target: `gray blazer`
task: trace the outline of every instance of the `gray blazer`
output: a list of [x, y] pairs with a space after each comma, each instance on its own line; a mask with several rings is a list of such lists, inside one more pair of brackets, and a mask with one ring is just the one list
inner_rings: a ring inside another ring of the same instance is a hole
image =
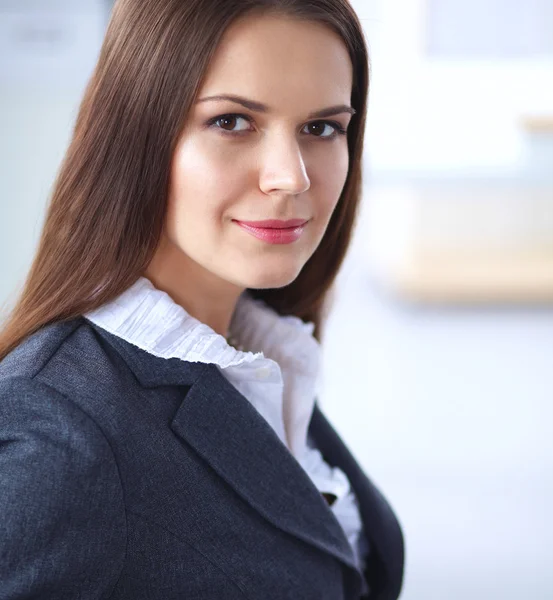
[[397, 599], [402, 583], [404, 557], [402, 532], [390, 507], [363, 472], [316, 404], [308, 432], [329, 464], [338, 466], [347, 474], [356, 493], [371, 549], [367, 571], [362, 574], [355, 566], [352, 550], [334, 514], [304, 471], [260, 414], [224, 377], [216, 366], [156, 357], [80, 318], [54, 323], [28, 337], [0, 363], [0, 600], [40, 599], [95, 600], [310, 600]]

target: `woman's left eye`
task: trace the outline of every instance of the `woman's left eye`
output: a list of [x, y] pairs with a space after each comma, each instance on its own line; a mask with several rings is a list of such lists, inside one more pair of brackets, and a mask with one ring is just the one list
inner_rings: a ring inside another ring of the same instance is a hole
[[[307, 124], [305, 127], [309, 129], [309, 133], [314, 135], [315, 137], [319, 137], [323, 139], [331, 139], [339, 135], [345, 135], [347, 132], [342, 127], [339, 123], [327, 121], [318, 121]], [[329, 135], [325, 135], [326, 132]]]

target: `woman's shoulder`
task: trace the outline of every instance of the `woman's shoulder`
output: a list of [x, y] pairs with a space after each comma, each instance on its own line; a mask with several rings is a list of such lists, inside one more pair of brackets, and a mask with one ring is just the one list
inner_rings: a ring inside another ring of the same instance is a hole
[[98, 388], [101, 382], [95, 382], [87, 372], [92, 368], [97, 368], [101, 349], [83, 318], [79, 317], [74, 319], [52, 323], [39, 329], [25, 339], [0, 362], [0, 407], [3, 428], [17, 427], [22, 432], [30, 431], [36, 426], [43, 426], [52, 431], [62, 432], [70, 427], [72, 432], [87, 431], [88, 439], [95, 439], [90, 431], [95, 431], [96, 436], [102, 436], [88, 407], [78, 399], [91, 395], [87, 391]]
[[82, 318], [78, 317], [67, 321], [61, 321], [49, 324], [41, 328], [27, 337], [15, 348], [0, 361], [0, 382], [6, 379], [22, 377], [35, 377], [42, 369], [60, 350], [78, 328], [84, 324]]
[[[0, 362], [0, 397], [3, 407], [13, 398], [37, 399], [37, 409], [46, 411], [64, 403], [90, 415], [95, 413], [95, 404], [107, 399], [121, 387], [122, 371], [119, 365], [114, 364], [100, 338], [85, 318], [77, 317], [67, 321], [60, 321], [44, 326], [26, 338]], [[22, 406], [21, 400], [16, 400], [18, 406]]]
[[[105, 595], [113, 587], [122, 567], [126, 541], [124, 499], [116, 460], [106, 437], [95, 421], [73, 401], [34, 375], [31, 363], [27, 364], [29, 355], [41, 360], [45, 356], [35, 348], [22, 346], [16, 349], [15, 354], [26, 360], [14, 363], [15, 372], [9, 375], [3, 362], [0, 380], [0, 478], [3, 486], [0, 498], [3, 532], [1, 545], [0, 580], [18, 597], [31, 589], [41, 596], [53, 582], [52, 565], [56, 565], [56, 583], [65, 585], [74, 584], [88, 598], [101, 589]], [[25, 562], [31, 556], [34, 568], [30, 570]], [[70, 542], [86, 538], [86, 545]], [[36, 338], [28, 343], [32, 345], [38, 342]]]
[[124, 436], [142, 420], [153, 426], [161, 419], [168, 420], [167, 414], [160, 415], [161, 408], [169, 413], [182, 398], [181, 385], [186, 385], [201, 374], [205, 366], [178, 360], [169, 360], [155, 356], [98, 327], [82, 315], [72, 320], [47, 325], [28, 337], [0, 362], [0, 405], [13, 401], [19, 405], [17, 398], [22, 396], [36, 399], [37, 410], [46, 411], [63, 403], [86, 415], [102, 430], [108, 439]]
[[45, 491], [54, 479], [59, 487], [69, 493], [81, 480], [84, 473], [101, 472], [97, 470], [102, 464], [101, 475], [115, 488], [119, 485], [116, 465], [110, 445], [104, 431], [82, 402], [78, 401], [75, 394], [65, 393], [64, 382], [74, 379], [80, 368], [74, 354], [72, 363], [66, 359], [77, 346], [71, 342], [73, 335], [82, 324], [79, 319], [47, 325], [29, 336], [0, 362], [0, 447], [5, 446], [7, 450], [0, 459], [0, 471], [4, 482], [20, 473], [20, 485], [36, 492], [33, 497], [38, 503], [42, 496], [36, 486], [38, 482], [43, 482]]

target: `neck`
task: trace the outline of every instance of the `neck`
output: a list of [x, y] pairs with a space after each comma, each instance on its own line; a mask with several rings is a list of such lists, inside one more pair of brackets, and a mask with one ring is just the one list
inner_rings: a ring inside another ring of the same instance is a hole
[[219, 278], [185, 255], [182, 251], [169, 241], [164, 239], [144, 274], [153, 284], [156, 288], [165, 292], [190, 315], [199, 321], [207, 325], [217, 333], [227, 338], [230, 323], [239, 297], [243, 289]]

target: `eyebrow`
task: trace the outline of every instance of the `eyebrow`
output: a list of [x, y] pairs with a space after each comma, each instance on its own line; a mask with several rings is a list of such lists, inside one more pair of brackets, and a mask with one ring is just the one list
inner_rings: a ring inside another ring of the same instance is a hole
[[[255, 112], [266, 113], [270, 113], [270, 107], [261, 103], [238, 96], [225, 94], [223, 95], [219, 95], [207, 97], [198, 100], [197, 103], [201, 103], [209, 101], [230, 101], [241, 105]], [[308, 118], [322, 118], [344, 113], [348, 113], [352, 115], [356, 115], [356, 110], [347, 105], [337, 105], [313, 112], [308, 115]]]

